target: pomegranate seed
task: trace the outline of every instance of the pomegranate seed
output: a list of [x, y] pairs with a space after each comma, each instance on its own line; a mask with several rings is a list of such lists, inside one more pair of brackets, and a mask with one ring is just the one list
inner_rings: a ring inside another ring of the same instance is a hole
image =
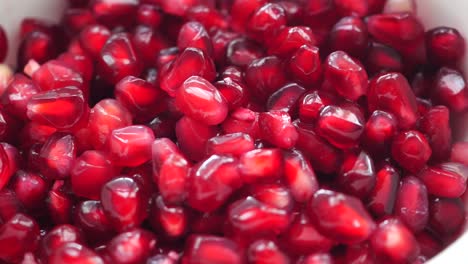
[[112, 99], [104, 99], [96, 104], [91, 110], [89, 118], [88, 128], [91, 134], [95, 136], [91, 137], [91, 142], [94, 148], [98, 149], [102, 149], [111, 134], [113, 130], [129, 126], [132, 124], [132, 118], [130, 113], [119, 101]]
[[426, 41], [427, 53], [430, 61], [439, 65], [451, 65], [455, 64], [460, 61], [465, 53], [465, 40], [456, 29], [447, 27], [438, 27], [431, 30], [426, 33]]
[[430, 228], [440, 235], [444, 236], [448, 236], [453, 234], [460, 230], [464, 223], [465, 219], [465, 208], [461, 199], [459, 198], [452, 199], [442, 198], [435, 198], [430, 201], [430, 213], [429, 224]]
[[443, 160], [448, 158], [450, 154], [451, 140], [451, 132], [449, 120], [449, 109], [444, 106], [437, 106], [430, 109], [421, 119], [419, 123], [419, 127], [420, 131], [424, 133], [428, 138], [429, 143], [432, 150], [432, 154], [431, 158], [435, 160]]
[[395, 204], [398, 189], [400, 181], [400, 177], [399, 174], [395, 168], [389, 165], [385, 165], [376, 173], [376, 179], [375, 186], [371, 192], [369, 196], [369, 201], [368, 206], [370, 210], [374, 215], [379, 216], [391, 215]]
[[300, 264], [330, 264], [334, 263], [332, 258], [331, 255], [324, 253], [315, 253], [317, 254], [312, 254], [304, 257], [300, 259], [297, 263]]
[[286, 264], [291, 262], [289, 258], [284, 252], [283, 253], [273, 240], [257, 240], [250, 245], [247, 251], [247, 259], [249, 263], [258, 264], [267, 262], [271, 262], [281, 264]]
[[225, 77], [225, 78], [215, 83], [214, 85], [227, 103], [229, 109], [235, 109], [242, 106], [246, 105], [249, 98], [247, 88], [243, 82], [244, 81], [236, 81], [229, 77]]
[[2, 62], [5, 60], [8, 50], [8, 40], [5, 31], [3, 27], [0, 27], [0, 62]]
[[426, 163], [429, 159], [432, 153], [432, 151], [426, 138], [423, 134], [419, 132], [414, 130], [403, 132], [397, 135], [393, 141], [391, 151], [393, 159], [397, 161], [400, 166], [412, 173], [417, 173], [424, 167]]
[[281, 209], [288, 210], [288, 211], [292, 209], [294, 205], [294, 201], [290, 192], [287, 187], [279, 184], [258, 184], [249, 186], [249, 194], [256, 199], [261, 202], [274, 207]]
[[48, 188], [48, 183], [40, 175], [30, 172], [18, 170], [11, 180], [10, 183], [11, 188], [15, 193], [18, 199], [26, 208], [31, 209], [36, 209], [41, 206], [45, 199], [47, 194]]
[[[82, 91], [75, 87], [72, 86], [68, 87], [42, 92], [32, 96], [27, 105], [27, 115], [30, 120], [62, 130], [71, 129], [80, 122], [83, 116], [87, 114], [86, 102]], [[56, 109], [62, 109], [58, 114]]]
[[256, 0], [252, 1], [248, 0], [233, 0], [231, 8], [230, 13], [232, 21], [232, 28], [238, 32], [242, 32], [246, 30], [248, 22], [255, 12], [268, 1], [262, 0]]
[[319, 48], [313, 46], [307, 45], [303, 45], [296, 50], [291, 57], [288, 63], [287, 68], [295, 79], [295, 80], [306, 85], [312, 85], [316, 84], [321, 80], [322, 74], [322, 68], [320, 59]]
[[108, 244], [105, 250], [106, 256], [108, 256], [108, 261], [115, 263], [121, 264], [128, 263], [141, 263], [148, 259], [151, 253], [156, 247], [157, 241], [153, 233], [145, 230], [139, 229], [134, 229], [134, 230], [121, 233], [117, 236], [112, 239]]
[[162, 91], [158, 89], [146, 81], [132, 76], [127, 76], [121, 80], [116, 84], [114, 93], [117, 100], [132, 113], [134, 117], [140, 119], [140, 120], [149, 119], [153, 117], [161, 111], [160, 107], [158, 105], [163, 97]]
[[299, 103], [299, 117], [302, 122], [309, 123], [313, 123], [318, 117], [321, 110], [326, 106], [330, 105], [335, 102], [336, 102], [336, 98], [331, 94], [327, 92], [318, 90], [314, 90], [307, 93], [303, 96]]
[[266, 106], [268, 111], [281, 111], [288, 112], [291, 116], [296, 115], [297, 111], [297, 103], [301, 97], [305, 92], [305, 88], [295, 83], [289, 83], [278, 90], [271, 95], [268, 100]]
[[67, 225], [60, 225], [55, 227], [51, 230], [41, 239], [40, 246], [41, 254], [46, 258], [50, 256], [55, 253], [57, 249], [69, 243], [74, 243], [72, 242], [80, 243], [84, 243], [84, 237], [79, 229], [71, 225], [65, 224]]
[[[129, 35], [124, 33], [119, 33], [111, 36], [104, 45], [101, 50], [98, 60], [97, 70], [104, 79], [110, 83], [115, 84], [128, 75], [139, 76], [143, 69], [143, 65], [142, 61], [138, 56], [132, 43]], [[128, 0], [132, 2], [136, 0]]]
[[2, 96], [2, 103], [7, 110], [14, 115], [22, 119], [27, 119], [26, 113], [28, 101], [35, 95], [40, 91], [37, 85], [28, 78], [21, 74], [16, 74], [6, 89], [6, 90]]
[[458, 143], [454, 143], [451, 150], [451, 154], [450, 161], [455, 162], [461, 163], [468, 166], [468, 153], [466, 152], [468, 149], [468, 143], [466, 142], [456, 142]]
[[404, 76], [398, 73], [388, 73], [379, 75], [373, 78], [369, 85], [368, 101], [369, 111], [382, 110], [391, 113], [397, 118], [399, 127], [405, 129], [413, 127], [417, 121], [418, 115], [415, 95], [412, 91], [408, 82]]
[[210, 7], [214, 7], [214, 1], [212, 0], [178, 0], [175, 2], [171, 0], [159, 0], [155, 2], [159, 4], [160, 4], [163, 10], [164, 11], [172, 15], [181, 16], [185, 15], [186, 13], [191, 7], [201, 5]]
[[10, 164], [10, 160], [4, 145], [0, 145], [0, 190], [4, 188], [3, 187], [7, 185], [10, 180], [11, 177], [15, 171], [13, 166], [11, 166], [15, 164]]
[[213, 28], [224, 29], [228, 28], [228, 23], [223, 15], [217, 10], [213, 8], [203, 5], [197, 5], [199, 6], [194, 6], [187, 11], [186, 16], [189, 19], [201, 23], [205, 28], [209, 30]]
[[264, 55], [264, 50], [257, 44], [253, 41], [249, 39], [245, 38], [235, 38], [228, 43], [225, 49], [226, 56], [226, 60], [229, 64], [240, 67], [246, 67], [255, 60], [262, 58]]
[[456, 70], [445, 67], [442, 67], [438, 72], [435, 78], [434, 82], [434, 86], [432, 90], [432, 99], [436, 102], [447, 106], [453, 111], [457, 112], [461, 112], [468, 108], [468, 92], [465, 80], [462, 74]]
[[27, 34], [22, 40], [18, 50], [17, 62], [18, 68], [22, 68], [30, 59], [34, 60], [40, 64], [42, 64], [58, 55], [58, 49], [56, 41], [51, 35], [40, 31], [35, 30]]
[[302, 4], [300, 3], [288, 1], [277, 1], [277, 5], [278, 4], [283, 8], [287, 18], [288, 24], [295, 25], [300, 24], [304, 14], [302, 6]]
[[71, 223], [71, 216], [73, 207], [73, 203], [71, 195], [67, 190], [64, 181], [60, 180], [55, 181], [46, 199], [49, 213], [52, 219], [52, 222], [56, 224], [67, 224]]
[[315, 168], [319, 171], [325, 173], [331, 173], [335, 172], [338, 168], [341, 160], [341, 152], [326, 142], [313, 131], [302, 127], [296, 123], [295, 125], [297, 129], [299, 135], [296, 147], [300, 150], [309, 158], [312, 165]]
[[129, 126], [113, 130], [109, 137], [107, 144], [107, 148], [110, 158], [114, 165], [122, 166], [135, 167], [143, 164], [151, 159], [151, 145], [155, 138], [151, 129], [145, 126], [137, 125], [133, 126]]
[[64, 263], [76, 264], [81, 263], [90, 263], [103, 264], [104, 262], [102, 258], [97, 254], [90, 249], [77, 243], [70, 242], [65, 244], [60, 247], [54, 252], [51, 254], [47, 261], [47, 263], [55, 264]]
[[100, 201], [93, 201], [85, 201], [79, 204], [75, 207], [74, 220], [76, 226], [83, 230], [86, 237], [88, 241], [98, 242], [109, 238], [109, 235], [113, 233], [109, 219], [106, 215]]
[[152, 129], [155, 136], [155, 138], [162, 138], [166, 137], [168, 138], [175, 139], [175, 133], [174, 131], [177, 120], [175, 120], [172, 118], [164, 114], [162, 115], [157, 116], [146, 125]]
[[214, 126], [209, 126], [196, 121], [192, 119], [187, 117], [183, 117], [177, 122], [176, 127], [176, 133], [178, 141], [179, 146], [181, 149], [187, 156], [190, 159], [198, 161], [202, 159], [205, 155], [205, 150], [206, 142], [211, 138], [217, 135], [218, 129]]
[[418, 244], [415, 238], [409, 230], [397, 219], [388, 219], [381, 222], [371, 238], [371, 246], [377, 254], [383, 258], [396, 262], [406, 262], [414, 260], [418, 256], [420, 249]]
[[39, 225], [31, 218], [22, 214], [17, 214], [11, 218], [11, 219], [4, 223], [0, 229], [0, 243], [2, 250], [0, 254], [0, 259], [7, 262], [15, 262], [20, 261], [23, 256], [26, 252], [33, 252], [36, 248], [39, 237]]
[[342, 15], [351, 15], [362, 16], [360, 17], [366, 16], [369, 12], [369, 2], [371, 2], [367, 0], [363, 1], [343, 0], [336, 0], [334, 1], [337, 11]]
[[81, 54], [76, 54], [70, 53], [66, 52], [68, 53], [62, 53], [58, 59], [63, 65], [80, 74], [85, 81], [87, 81], [91, 80], [93, 76], [94, 66], [93, 62], [89, 56]]
[[4, 189], [0, 190], [0, 223], [3, 223], [2, 224], [6, 222], [16, 215], [16, 214], [21, 213], [24, 211], [23, 205], [22, 205], [20, 200], [17, 196], [15, 192], [9, 189]]
[[94, 58], [98, 58], [102, 49], [111, 36], [111, 31], [106, 27], [102, 25], [98, 24], [94, 24], [89, 26], [85, 28], [80, 32], [79, 39], [81, 48], [88, 53]]
[[239, 161], [240, 171], [245, 182], [249, 183], [263, 181], [273, 181], [279, 178], [281, 174], [281, 170], [283, 169], [283, 157], [281, 151], [278, 149], [256, 149], [243, 153], [240, 157]]
[[159, 6], [152, 4], [146, 4], [142, 3], [138, 7], [136, 19], [138, 24], [148, 26], [152, 28], [156, 28], [160, 26], [162, 22], [163, 19], [163, 15], [161, 11]]
[[268, 54], [272, 55], [283, 56], [287, 56], [293, 53], [299, 48], [304, 45], [309, 45], [314, 46], [316, 43], [315, 37], [310, 27], [302, 26], [296, 26], [294, 27], [285, 27], [280, 30], [272, 40], [272, 41], [267, 43], [268, 49]]
[[39, 155], [41, 162], [41, 173], [50, 179], [64, 179], [69, 177], [72, 166], [74, 161], [76, 157], [76, 145], [74, 136], [66, 133], [61, 133], [57, 132], [50, 136], [44, 144], [41, 149]]
[[367, 49], [367, 56], [365, 60], [365, 64], [368, 72], [372, 75], [387, 72], [401, 72], [403, 69], [403, 63], [401, 55], [397, 51], [390, 47], [377, 42], [371, 42]]
[[459, 163], [450, 162], [446, 162], [435, 166], [429, 167], [424, 168], [426, 169], [421, 170], [418, 176], [424, 183], [426, 186], [429, 194], [432, 194], [440, 197], [453, 198], [457, 198], [465, 192], [466, 188], [466, 183], [468, 176], [468, 172], [467, 167]]
[[180, 50], [184, 50], [184, 49], [189, 47], [196, 48], [200, 50], [209, 55], [213, 54], [213, 45], [210, 37], [208, 33], [204, 27], [201, 23], [192, 21], [193, 22], [188, 22], [183, 25], [180, 30], [177, 41], [177, 45]]
[[154, 201], [152, 205], [152, 211], [149, 216], [150, 222], [155, 229], [160, 230], [167, 236], [171, 238], [177, 238], [182, 236], [187, 230], [188, 221], [187, 216], [187, 211], [184, 207], [176, 206], [170, 206], [165, 204], [162, 197], [158, 196]]
[[412, 176], [407, 177], [402, 179], [397, 195], [395, 204], [394, 213], [409, 229], [416, 233], [422, 231], [428, 223], [429, 211], [429, 207], [427, 190], [424, 184], [417, 178]]
[[254, 139], [258, 139], [260, 136], [260, 128], [258, 122], [258, 118], [259, 114], [251, 110], [244, 108], [238, 108], [231, 113], [222, 125], [225, 133], [227, 134], [240, 132], [248, 134]]
[[345, 192], [361, 198], [368, 196], [373, 189], [376, 183], [376, 177], [373, 160], [366, 152], [362, 151], [357, 154], [352, 153], [348, 153], [345, 157], [342, 165], [340, 174], [338, 176], [337, 181]]
[[175, 60], [169, 63], [166, 63], [161, 72], [160, 87], [170, 95], [174, 96], [179, 87], [191, 76], [198, 76], [203, 78], [210, 82], [214, 80], [216, 75], [214, 63], [202, 50], [196, 48], [190, 47], [184, 50]]
[[261, 99], [266, 99], [270, 95], [281, 87], [286, 83], [286, 77], [280, 59], [274, 56], [270, 56], [255, 60], [248, 66], [245, 72], [245, 79], [248, 86], [251, 90], [253, 94]]
[[235, 242], [227, 238], [207, 235], [192, 235], [185, 244], [185, 249], [182, 263], [190, 264], [203, 263], [214, 263], [239, 264], [244, 263], [244, 261], [239, 253], [239, 249]]
[[242, 179], [238, 168], [240, 163], [234, 158], [227, 156], [222, 156], [214, 155], [196, 165], [191, 171], [188, 186], [188, 204], [195, 209], [204, 212], [210, 212], [220, 207], [229, 197], [232, 193], [242, 185]]
[[267, 41], [278, 31], [287, 24], [287, 18], [284, 10], [279, 4], [273, 3], [266, 3], [254, 12], [248, 21], [246, 29], [249, 36], [254, 39], [261, 41]]
[[138, 4], [139, 0], [121, 0], [117, 1], [111, 0], [92, 0], [90, 7], [93, 13], [97, 20], [106, 25], [111, 27], [121, 25], [130, 25], [135, 17]]
[[300, 255], [305, 255], [311, 252], [326, 252], [330, 250], [334, 244], [332, 240], [318, 232], [317, 228], [312, 224], [308, 216], [302, 213], [303, 214], [298, 215], [291, 224], [290, 227], [286, 233], [284, 238], [285, 244], [289, 251], [295, 254]]
[[[329, 43], [331, 51], [336, 51], [341, 50], [354, 57], [360, 57], [364, 55], [366, 50], [368, 47], [368, 38], [367, 27], [365, 23], [358, 17], [352, 16], [344, 17], [337, 22], [333, 27], [330, 33], [329, 39]], [[342, 2], [344, 0], [339, 0]]]
[[96, 21], [91, 11], [87, 9], [81, 8], [72, 8], [65, 10], [63, 18], [63, 23], [66, 30], [67, 31], [71, 33], [76, 34], [80, 33], [83, 29], [92, 24], [96, 23]]
[[315, 194], [307, 206], [307, 212], [313, 222], [316, 226], [319, 232], [339, 242], [352, 244], [362, 242], [370, 237], [375, 228], [375, 223], [364, 208], [360, 200], [354, 197], [345, 195], [337, 192], [326, 190], [318, 190]]
[[231, 204], [228, 211], [228, 223], [236, 233], [242, 235], [247, 238], [252, 238], [270, 234], [279, 234], [285, 232], [288, 228], [291, 221], [290, 216], [286, 210], [275, 208], [261, 202], [250, 196], [237, 201]]
[[160, 51], [169, 47], [166, 39], [155, 31], [152, 27], [140, 25], [134, 29], [133, 36], [132, 40], [136, 51], [140, 54], [140, 58], [144, 61], [145, 66], [153, 66], [156, 59]]
[[82, 76], [68, 67], [63, 63], [59, 61], [52, 60], [44, 64], [32, 75], [32, 79], [38, 86], [42, 91], [47, 91], [55, 89], [59, 89], [67, 87], [72, 86], [83, 89], [84, 82]]
[[291, 121], [289, 114], [283, 111], [271, 111], [269, 112], [260, 113], [259, 118], [259, 123], [261, 135], [263, 139], [275, 146], [282, 148], [288, 149], [292, 148], [295, 144], [298, 138], [298, 134], [296, 130]]
[[102, 188], [100, 198], [103, 210], [110, 221], [114, 229], [121, 231], [127, 230], [140, 225], [146, 217], [147, 213], [147, 205], [148, 201], [144, 201], [143, 193], [142, 189], [136, 181], [128, 177], [118, 177], [106, 183]]
[[292, 195], [297, 202], [307, 202], [319, 188], [317, 180], [313, 169], [311, 165], [305, 157], [300, 151], [293, 150], [285, 153], [284, 158], [284, 175], [289, 188], [290, 188]]
[[[228, 46], [231, 42], [240, 37], [240, 34], [231, 31], [219, 29], [212, 29], [210, 33], [212, 40], [213, 44], [214, 56], [214, 60], [216, 63], [221, 65], [226, 63], [226, 61], [229, 57], [227, 56], [227, 52]], [[261, 55], [257, 57], [251, 58], [251, 56], [257, 56], [256, 54], [247, 53], [244, 58], [244, 52], [242, 52], [240, 58], [250, 62], [250, 61], [259, 57], [262, 57], [263, 53], [263, 48], [262, 50], [260, 46], [252, 45], [256, 48], [254, 52], [258, 51]], [[240, 61], [244, 64], [245, 62]], [[253, 43], [252, 41], [248, 43]]]
[[441, 250], [442, 246], [441, 242], [438, 240], [431, 234], [427, 231], [426, 231], [419, 233], [416, 237], [416, 238], [419, 244], [421, 250], [421, 254], [430, 258], [436, 255]]
[[114, 176], [115, 172], [110, 161], [104, 153], [98, 151], [90, 150], [85, 152], [75, 160], [70, 172], [70, 177], [72, 189], [75, 194], [79, 196], [91, 199], [99, 199], [101, 188], [107, 182]]
[[210, 139], [206, 142], [207, 155], [211, 155], [215, 154], [222, 155], [230, 155], [239, 156], [244, 153], [254, 149], [255, 147], [254, 142], [251, 137], [247, 134], [243, 133], [234, 133], [232, 134], [228, 134], [221, 136], [217, 136]]
[[388, 113], [384, 111], [376, 110], [372, 114], [368, 119], [364, 129], [363, 138], [363, 142], [368, 150], [377, 155], [383, 151], [388, 152], [390, 145], [392, 139], [396, 133], [397, 129], [397, 122], [392, 114]]

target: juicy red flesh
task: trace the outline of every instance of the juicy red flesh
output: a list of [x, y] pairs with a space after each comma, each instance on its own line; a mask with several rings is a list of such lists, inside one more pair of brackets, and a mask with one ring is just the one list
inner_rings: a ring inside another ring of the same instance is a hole
[[[468, 144], [457, 128], [463, 126], [468, 104], [468, 90], [461, 66], [466, 42], [458, 29], [440, 26], [426, 31], [416, 15], [413, 0], [273, 0], [70, 0], [59, 25], [30, 17], [21, 22], [17, 70], [0, 64], [0, 263], [239, 264], [424, 263], [462, 234], [467, 213], [464, 202], [468, 178]], [[0, 63], [7, 52], [5, 35], [0, 26]]]

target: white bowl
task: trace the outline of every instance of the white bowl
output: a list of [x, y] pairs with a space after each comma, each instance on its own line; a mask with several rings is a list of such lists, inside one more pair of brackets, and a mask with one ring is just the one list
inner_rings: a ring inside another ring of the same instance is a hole
[[[36, 17], [56, 22], [60, 21], [61, 15], [65, 7], [66, 0], [0, 0], [0, 24], [6, 29], [9, 39], [10, 51], [7, 59], [7, 63], [13, 66], [16, 60], [15, 55], [19, 40], [18, 35], [20, 22], [25, 17]], [[427, 30], [437, 26], [449, 26], [458, 29], [463, 36], [468, 40], [468, 16], [465, 14], [468, 9], [468, 0], [416, 0], [418, 13]], [[429, 261], [430, 264], [464, 264], [468, 263], [468, 231], [465, 234], [438, 255]], [[463, 138], [460, 138], [468, 141], [468, 121], [465, 126], [461, 126]], [[465, 73], [468, 68], [468, 59], [465, 59], [463, 65]], [[468, 213], [468, 191], [465, 200], [466, 207]], [[468, 114], [462, 120], [468, 120]]]

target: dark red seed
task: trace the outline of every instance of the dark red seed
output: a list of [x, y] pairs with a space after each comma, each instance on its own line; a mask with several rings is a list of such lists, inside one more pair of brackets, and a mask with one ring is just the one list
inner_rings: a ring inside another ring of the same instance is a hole
[[155, 230], [162, 232], [167, 236], [172, 239], [180, 237], [184, 235], [188, 228], [188, 219], [186, 207], [170, 205], [165, 204], [163, 199], [160, 195], [154, 199], [150, 212], [149, 219], [150, 223]]
[[118, 264], [122, 264], [141, 263], [148, 259], [152, 251], [156, 249], [157, 243], [156, 236], [155, 238], [154, 234], [148, 231], [140, 229], [133, 229], [133, 230], [121, 233], [112, 239], [108, 244], [105, 250], [105, 254], [110, 262]]
[[377, 172], [375, 185], [369, 196], [368, 206], [370, 210], [374, 215], [379, 216], [391, 215], [394, 207], [398, 189], [400, 181], [400, 176], [396, 169], [389, 165], [385, 165]]
[[274, 110], [269, 112], [260, 113], [259, 118], [259, 124], [260, 128], [261, 136], [264, 140], [277, 147], [288, 149], [294, 147], [298, 138], [298, 134], [296, 130], [291, 121], [291, 118], [289, 114], [283, 111], [278, 111]]
[[367, 49], [367, 55], [365, 60], [364, 60], [367, 70], [371, 75], [378, 74], [385, 72], [401, 72], [403, 69], [403, 64], [402, 57], [397, 51], [390, 47], [377, 42], [371, 42]]
[[132, 40], [135, 50], [139, 53], [141, 58], [146, 66], [151, 66], [155, 65], [155, 62], [160, 51], [164, 49], [170, 47], [166, 39], [152, 28], [148, 26], [138, 25], [134, 30]]
[[385, 153], [389, 151], [390, 144], [397, 131], [397, 121], [395, 117], [391, 114], [384, 111], [376, 110], [372, 114], [368, 119], [365, 126], [362, 140], [366, 148], [373, 154], [380, 156]]
[[125, 0], [121, 1], [105, 0], [93, 0], [90, 5], [90, 7], [94, 14], [97, 20], [106, 25], [111, 27], [131, 25], [135, 17], [138, 5], [138, 0]]
[[90, 201], [85, 201], [76, 205], [74, 212], [74, 224], [78, 227], [83, 230], [86, 237], [88, 241], [98, 243], [102, 241], [106, 241], [113, 233], [112, 227], [110, 222], [103, 209], [100, 201], [88, 200]]
[[438, 72], [435, 78], [434, 83], [432, 89], [432, 94], [431, 98], [437, 103], [442, 104], [448, 107], [453, 111], [457, 112], [461, 112], [468, 108], [468, 90], [466, 86], [466, 82], [462, 74], [457, 70], [445, 67], [442, 67]]
[[84, 239], [83, 235], [79, 229], [71, 225], [65, 224], [67, 225], [60, 225], [55, 227], [46, 234], [41, 240], [40, 245], [40, 250], [43, 258], [47, 258], [55, 253], [57, 249], [69, 243], [84, 243]]
[[79, 39], [81, 48], [95, 58], [98, 58], [102, 49], [108, 40], [111, 36], [111, 31], [107, 27], [98, 24], [94, 24], [89, 26], [85, 28], [80, 32]]
[[68, 263], [72, 264], [87, 263], [104, 264], [104, 260], [96, 253], [90, 249], [80, 244], [71, 242], [63, 245], [51, 254], [47, 261], [47, 263], [53, 264]]
[[234, 133], [232, 134], [227, 134], [220, 136], [214, 137], [207, 141], [206, 146], [206, 152], [208, 156], [215, 154], [222, 155], [230, 155], [239, 156], [246, 152], [254, 149], [255, 147], [254, 142], [251, 137], [247, 134], [243, 133]]
[[229, 64], [240, 67], [245, 67], [255, 60], [264, 57], [264, 50], [258, 44], [251, 40], [246, 38], [235, 38], [228, 43], [226, 47], [226, 60]]
[[304, 155], [300, 151], [295, 150], [284, 153], [284, 176], [292, 195], [297, 202], [307, 202], [319, 188], [319, 185], [314, 171], [311, 165]]
[[432, 29], [426, 33], [426, 41], [427, 53], [430, 61], [439, 65], [455, 65], [458, 63], [465, 53], [465, 40], [457, 30], [453, 28], [445, 27], [439, 27]]
[[269, 56], [271, 57], [266, 57], [252, 61], [248, 66], [245, 72], [245, 79], [246, 83], [251, 90], [254, 95], [259, 97], [260, 100], [268, 98], [271, 94], [277, 90], [285, 84], [287, 79], [280, 58], [273, 56]]
[[329, 40], [330, 50], [333, 51], [341, 50], [354, 57], [362, 57], [365, 53], [368, 46], [368, 36], [367, 27], [363, 20], [358, 17], [352, 16], [344, 17], [337, 22], [332, 29], [330, 33]]
[[243, 181], [250, 183], [262, 181], [273, 181], [279, 178], [281, 174], [283, 167], [283, 159], [281, 151], [278, 149], [256, 149], [244, 153], [240, 156], [239, 161], [240, 171], [243, 177]]
[[267, 262], [271, 262], [281, 264], [286, 264], [290, 263], [290, 260], [286, 253], [284, 253], [274, 241], [270, 240], [257, 240], [251, 244], [247, 250], [247, 259], [249, 263], [258, 264]]
[[319, 48], [309, 45], [303, 45], [294, 52], [290, 59], [288, 63], [288, 69], [294, 78], [300, 83], [307, 85], [312, 85], [316, 84], [321, 80], [322, 76], [322, 67], [320, 59]]
[[452, 145], [450, 160], [450, 161], [455, 162], [461, 163], [468, 166], [468, 143], [466, 142], [457, 142]]
[[374, 187], [376, 183], [376, 177], [374, 164], [372, 159], [366, 152], [362, 151], [356, 154], [354, 153], [348, 153], [344, 158], [340, 173], [337, 178], [337, 182], [345, 192], [361, 198], [367, 197]]
[[233, 241], [227, 238], [207, 235], [192, 235], [185, 244], [185, 249], [182, 263], [192, 264], [201, 263], [213, 263], [238, 264], [244, 263], [237, 244]]
[[402, 222], [412, 231], [416, 233], [422, 231], [427, 225], [429, 217], [429, 212], [428, 193], [424, 184], [417, 178], [413, 176], [407, 176], [401, 180], [400, 186], [397, 195], [394, 210], [394, 214], [399, 217]]
[[290, 55], [303, 45], [308, 45], [312, 46], [316, 45], [316, 40], [311, 28], [304, 26], [295, 26], [293, 27], [285, 27], [280, 30], [272, 40], [267, 43], [268, 50], [268, 54], [273, 55], [284, 57]]
[[189, 159], [198, 161], [202, 160], [205, 155], [206, 142], [211, 138], [217, 135], [219, 129], [215, 126], [209, 126], [196, 121], [188, 117], [184, 116], [177, 122], [176, 127], [176, 134], [179, 145], [182, 151], [186, 154]]
[[208, 55], [213, 55], [213, 45], [210, 37], [204, 26], [201, 23], [192, 21], [193, 22], [188, 22], [183, 25], [180, 29], [177, 41], [177, 45], [180, 50], [184, 50], [186, 48], [190, 47], [199, 49]]
[[43, 203], [46, 197], [49, 185], [44, 178], [39, 175], [35, 173], [18, 170], [11, 180], [10, 183], [11, 188], [15, 193], [18, 199], [26, 208], [30, 209], [34, 209], [40, 207]]
[[286, 26], [287, 20], [286, 14], [284, 9], [278, 4], [274, 3], [267, 3], [255, 11], [250, 18], [247, 24], [246, 30], [248, 35], [252, 38], [261, 41], [269, 41], [272, 36], [283, 27]]
[[280, 209], [291, 210], [294, 205], [294, 201], [292, 196], [290, 192], [286, 186], [278, 184], [272, 184], [265, 183], [267, 184], [258, 184], [249, 186], [249, 192], [253, 197], [259, 201], [268, 205], [276, 207]]
[[431, 158], [434, 160], [443, 160], [448, 158], [450, 154], [451, 143], [452, 139], [452, 133], [450, 126], [450, 122], [449, 109], [444, 106], [435, 106], [428, 111], [421, 119], [419, 123], [419, 130], [425, 134], [428, 138], [429, 144], [432, 150], [432, 154]]
[[461, 199], [459, 198], [452, 199], [444, 198], [435, 198], [430, 200], [430, 212], [429, 225], [430, 229], [434, 231], [443, 237], [451, 235], [455, 233], [460, 230], [464, 223], [465, 219], [465, 208]]
[[291, 116], [295, 116], [297, 114], [297, 110], [298, 102], [301, 97], [307, 90], [303, 87], [295, 83], [289, 83], [278, 90], [271, 95], [268, 100], [266, 106], [268, 111], [283, 111], [288, 112]]
[[39, 238], [39, 227], [35, 220], [23, 214], [17, 214], [11, 218], [11, 219], [4, 223], [0, 229], [0, 246], [2, 249], [0, 253], [0, 259], [7, 262], [16, 262], [20, 261], [26, 252], [32, 252], [36, 249]]
[[401, 166], [405, 169], [412, 173], [417, 173], [424, 167], [431, 156], [432, 152], [431, 148], [425, 136], [421, 132], [414, 130], [410, 130], [399, 134], [395, 137], [392, 143], [391, 151], [392, 157]]
[[465, 192], [466, 188], [466, 184], [468, 176], [468, 169], [466, 166], [459, 163], [451, 162], [446, 162], [435, 166], [427, 167], [420, 171], [418, 177], [423, 181], [427, 188], [429, 194], [432, 194], [440, 197], [453, 198], [457, 198]]
[[40, 170], [42, 174], [50, 179], [64, 179], [69, 177], [71, 169], [76, 158], [76, 145], [74, 136], [66, 133], [57, 132], [50, 136], [44, 144], [41, 149], [39, 154], [41, 170]]

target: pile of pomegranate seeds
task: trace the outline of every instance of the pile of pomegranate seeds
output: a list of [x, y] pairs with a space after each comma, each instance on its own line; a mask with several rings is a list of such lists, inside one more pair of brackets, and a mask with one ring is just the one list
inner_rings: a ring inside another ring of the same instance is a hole
[[[468, 180], [468, 142], [458, 142], [450, 127], [468, 110], [468, 86], [458, 66], [464, 54], [465, 41], [455, 28], [439, 27], [426, 31], [415, 15], [412, 1], [374, 0], [71, 0], [60, 24], [29, 18], [22, 21], [17, 73], [12, 75], [4, 65], [0, 70], [0, 262], [12, 263], [213, 264], [322, 264], [423, 263], [445, 248], [462, 233], [466, 214], [463, 198]], [[6, 56], [6, 37], [0, 29], [0, 61]]]

